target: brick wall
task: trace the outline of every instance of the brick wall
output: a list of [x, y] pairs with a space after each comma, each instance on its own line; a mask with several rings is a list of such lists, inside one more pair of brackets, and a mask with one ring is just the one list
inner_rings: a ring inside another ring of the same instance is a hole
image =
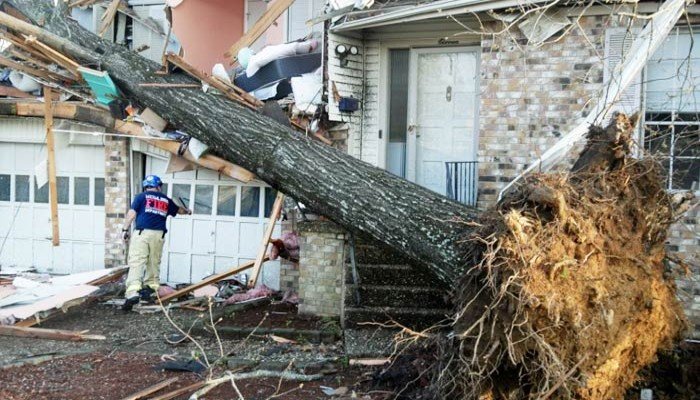
[[121, 237], [121, 231], [126, 213], [129, 207], [130, 200], [128, 170], [129, 172], [129, 141], [125, 138], [112, 137], [106, 136], [105, 141], [105, 260], [105, 267], [113, 267], [125, 265], [126, 261], [126, 250]]
[[682, 219], [672, 226], [669, 234], [668, 247], [669, 251], [685, 261], [690, 268], [690, 274], [677, 280], [679, 298], [683, 303], [688, 318], [690, 323], [690, 336], [700, 340], [700, 227], [699, 223], [700, 211], [697, 207], [695, 209], [688, 212]]
[[345, 233], [338, 225], [325, 221], [315, 221], [298, 223], [300, 238], [299, 313], [327, 316], [341, 316], [343, 304], [343, 287], [345, 268]]
[[[606, 20], [602, 17], [584, 17], [579, 20], [582, 29], [573, 29], [559, 41], [536, 48], [527, 45], [517, 30], [510, 35], [484, 36], [481, 42], [480, 111], [480, 130], [478, 152], [479, 171], [478, 198], [480, 208], [494, 203], [500, 190], [526, 167], [585, 117], [586, 107], [602, 87], [603, 79], [603, 63], [601, 58], [605, 51], [605, 36]], [[500, 29], [494, 25], [490, 25], [491, 29]]]

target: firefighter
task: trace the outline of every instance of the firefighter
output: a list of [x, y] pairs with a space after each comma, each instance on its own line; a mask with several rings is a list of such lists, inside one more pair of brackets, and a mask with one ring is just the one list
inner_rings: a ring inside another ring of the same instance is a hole
[[[162, 185], [161, 179], [155, 175], [148, 175], [142, 183], [143, 192], [134, 197], [130, 209], [127, 214], [122, 230], [122, 235], [125, 243], [129, 245], [128, 260], [129, 269], [126, 284], [125, 302], [123, 306], [123, 311], [129, 311], [142, 299], [146, 301], [155, 301], [160, 283], [160, 264], [163, 245], [166, 232], [166, 217], [181, 214], [191, 215], [192, 211], [176, 204], [161, 191]], [[130, 228], [135, 219], [136, 224], [132, 236]]]

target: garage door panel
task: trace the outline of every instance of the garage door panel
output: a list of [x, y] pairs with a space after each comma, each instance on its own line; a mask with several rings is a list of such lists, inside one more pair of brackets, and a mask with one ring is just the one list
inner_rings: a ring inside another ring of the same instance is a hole
[[236, 258], [232, 257], [228, 257], [220, 256], [219, 257], [218, 252], [214, 262], [214, 273], [220, 273], [237, 267]]
[[[92, 146], [70, 146], [73, 150], [74, 154], [74, 162], [73, 169], [69, 172], [86, 173], [92, 173], [95, 168], [97, 160], [95, 158], [96, 154]], [[104, 166], [104, 162], [101, 162], [98, 164]]]
[[3, 150], [2, 151], [2, 157], [0, 157], [0, 170], [10, 172], [8, 171], [13, 171], [17, 168], [15, 167], [16, 159], [16, 149], [14, 143], [5, 143], [1, 145]]
[[[75, 239], [74, 234], [74, 210], [63, 210], [59, 203], [59, 210], [58, 214], [59, 220], [59, 231], [60, 239], [65, 240], [71, 240]], [[80, 221], [78, 227], [80, 227], [80, 224], [89, 224], [89, 219], [85, 221]], [[51, 223], [49, 220], [49, 226]]]
[[40, 271], [46, 271], [52, 268], [52, 259], [53, 255], [52, 246], [50, 240], [45, 239], [43, 240], [32, 240], [31, 244], [29, 248], [30, 254], [34, 253], [33, 254], [33, 260], [28, 264], [34, 266]]
[[18, 173], [33, 173], [35, 165], [35, 152], [34, 148], [38, 145], [24, 144], [15, 144], [14, 149], [15, 161], [13, 170], [9, 170]]
[[53, 267], [52, 272], [62, 274], [69, 274], [73, 272], [74, 265], [73, 252], [73, 247], [74, 243], [64, 241], [58, 246], [52, 246], [53, 254]]
[[89, 243], [73, 243], [71, 247], [72, 247], [72, 251], [73, 267], [71, 273], [81, 272], [94, 270], [93, 263], [93, 245]]
[[193, 219], [192, 224], [192, 253], [207, 254], [213, 252], [213, 239], [214, 233], [211, 226], [212, 222], [211, 220], [205, 220]]
[[190, 256], [186, 253], [177, 253], [171, 252], [168, 256], [168, 276], [167, 278], [168, 282], [181, 283], [187, 283], [191, 282], [190, 277]]
[[240, 232], [239, 236], [243, 239], [240, 242], [240, 257], [250, 257], [255, 258], [263, 235], [263, 227], [260, 223], [240, 222]]
[[0, 237], [0, 247], [2, 247], [4, 242], [4, 246], [0, 254], [0, 266], [11, 266], [15, 265], [14, 255], [15, 244], [15, 240], [10, 237], [6, 238], [4, 235]]
[[93, 244], [93, 250], [92, 254], [93, 258], [93, 269], [101, 269], [105, 268], [105, 248], [104, 244]]
[[23, 205], [19, 209], [17, 216], [16, 221], [12, 229], [12, 236], [16, 238], [21, 238], [28, 239], [32, 238], [32, 223], [27, 223], [33, 221], [33, 213], [32, 209], [27, 206]]
[[4, 203], [3, 201], [0, 205], [0, 238], [4, 237], [8, 232], [12, 224], [13, 218], [15, 214], [20, 212], [15, 207], [9, 203]]
[[237, 227], [238, 223], [230, 221], [216, 221], [215, 238], [214, 236], [215, 246], [215, 252], [217, 256], [221, 256], [234, 257], [238, 252], [239, 236]]
[[33, 223], [32, 236], [36, 239], [46, 239], [51, 237], [51, 225], [49, 211], [48, 209], [42, 206], [41, 208], [35, 207], [32, 214]]
[[192, 235], [191, 226], [192, 222], [190, 218], [186, 217], [176, 217], [171, 220], [170, 227], [168, 235], [170, 236], [169, 245], [170, 249], [174, 251], [179, 251], [176, 249], [181, 249], [180, 251], [191, 248], [191, 241]]
[[92, 239], [93, 243], [104, 243], [105, 233], [105, 215], [104, 210], [101, 206], [102, 211], [94, 211], [92, 216], [93, 220], [92, 228], [93, 226]]
[[192, 269], [191, 276], [192, 282], [200, 281], [206, 277], [212, 275], [214, 272], [214, 256], [196, 255], [192, 255]]
[[[104, 208], [85, 205], [73, 206], [74, 200], [69, 188], [76, 176], [87, 177], [92, 186], [96, 177], [102, 177], [104, 170], [104, 148], [96, 146], [71, 146], [57, 136], [57, 170], [59, 178], [59, 197], [62, 202], [58, 204], [60, 245], [54, 249], [50, 240], [52, 230], [48, 203], [37, 203], [29, 196], [30, 188], [34, 186], [36, 165], [47, 158], [46, 145], [36, 143], [0, 143], [0, 174], [12, 174], [12, 184], [13, 202], [8, 202], [9, 210], [0, 208], [0, 215], [14, 215], [14, 211], [19, 210], [10, 235], [12, 245], [11, 264], [23, 267], [35, 266], [39, 271], [66, 273], [104, 267]], [[17, 133], [26, 136], [38, 132], [43, 139], [43, 125], [39, 124], [37, 131], [26, 132], [28, 128], [24, 127]], [[6, 223], [13, 218], [0, 218], [0, 235], [7, 231]], [[0, 122], [0, 132], [4, 129], [6, 122]], [[6, 263], [9, 258], [3, 255], [3, 259]]]

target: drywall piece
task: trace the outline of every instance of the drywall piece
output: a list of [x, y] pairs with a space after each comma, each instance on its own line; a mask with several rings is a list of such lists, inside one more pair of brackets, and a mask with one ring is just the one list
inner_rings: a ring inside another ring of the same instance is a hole
[[138, 116], [143, 122], [152, 127], [158, 131], [163, 132], [167, 125], [167, 121], [162, 118], [157, 114], [149, 108], [147, 108]]
[[0, 319], [12, 317], [18, 320], [29, 318], [40, 312], [62, 307], [66, 302], [87, 296], [97, 290], [98, 286], [85, 285], [65, 287], [61, 292], [46, 298], [37, 301], [31, 304], [8, 307], [0, 309]]
[[537, 45], [541, 44], [561, 30], [572, 23], [567, 16], [569, 9], [564, 8], [557, 10], [547, 9], [542, 12], [536, 13], [526, 19], [517, 26], [528, 40], [530, 45]]

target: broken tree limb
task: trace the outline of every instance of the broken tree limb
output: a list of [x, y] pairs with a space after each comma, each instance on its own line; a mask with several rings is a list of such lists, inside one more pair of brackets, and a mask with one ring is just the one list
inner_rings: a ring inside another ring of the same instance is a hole
[[143, 389], [133, 394], [123, 398], [122, 400], [138, 400], [146, 397], [172, 384], [178, 380], [177, 376], [158, 383]]
[[[254, 265], [255, 261], [249, 261], [232, 269], [209, 277], [195, 284], [185, 287], [159, 299], [162, 305], [174, 299], [200, 288], [222, 280], [228, 277], [251, 268]], [[268, 260], [269, 258], [265, 255], [263, 262]]]
[[292, 380], [306, 382], [322, 379], [325, 375], [321, 374], [317, 374], [307, 375], [286, 371], [258, 370], [253, 372], [229, 374], [229, 375], [207, 381], [205, 386], [190, 396], [188, 400], [196, 400], [208, 392], [215, 387], [223, 383], [239, 380], [261, 378], [279, 378], [285, 380]]
[[104, 340], [107, 338], [102, 335], [92, 335], [77, 331], [73, 331], [52, 329], [37, 328], [14, 326], [0, 326], [0, 335], [5, 336], [23, 337], [43, 339], [75, 341], [94, 340]]
[[204, 386], [207, 382], [198, 382], [188, 386], [178, 389], [172, 391], [155, 397], [151, 398], [151, 400], [170, 400], [184, 394], [192, 392], [197, 390]]
[[182, 130], [204, 142], [224, 158], [254, 172], [260, 179], [317, 212], [355, 232], [362, 232], [428, 266], [434, 275], [447, 284], [452, 284], [456, 271], [465, 266], [464, 243], [459, 240], [469, 228], [457, 221], [472, 220], [477, 214], [475, 209], [448, 199], [434, 192], [407, 181], [328, 146], [313, 141], [276, 122], [225, 98], [200, 92], [164, 88], [156, 91], [137, 86], [146, 82], [181, 83], [196, 83], [191, 77], [180, 74], [157, 76], [160, 65], [144, 58], [121, 46], [102, 40], [62, 15], [55, 13], [50, 1], [13, 0], [12, 4], [33, 21], [44, 20], [43, 29], [4, 13], [0, 14], [0, 23], [12, 30], [34, 35], [43, 42], [80, 61], [102, 65], [122, 91], [129, 97], [150, 108]]
[[[139, 124], [131, 122], [125, 122], [113, 119], [106, 109], [81, 103], [67, 102], [54, 102], [53, 114], [55, 118], [66, 119], [94, 124], [118, 132], [135, 136], [146, 141], [156, 147], [177, 155], [179, 148], [179, 143], [158, 140], [145, 133]], [[255, 174], [241, 167], [212, 154], [206, 154], [197, 159], [188, 152], [184, 153], [183, 158], [202, 167], [217, 171], [225, 175], [243, 182], [248, 182], [255, 179]], [[30, 100], [0, 100], [0, 115], [13, 115], [25, 117], [44, 117], [44, 103]]]
[[254, 287], [259, 276], [262, 265], [264, 261], [272, 234], [278, 218], [280, 217], [284, 201], [284, 194], [278, 192], [272, 207], [267, 228], [264, 234], [250, 277], [248, 284], [249, 287]]

